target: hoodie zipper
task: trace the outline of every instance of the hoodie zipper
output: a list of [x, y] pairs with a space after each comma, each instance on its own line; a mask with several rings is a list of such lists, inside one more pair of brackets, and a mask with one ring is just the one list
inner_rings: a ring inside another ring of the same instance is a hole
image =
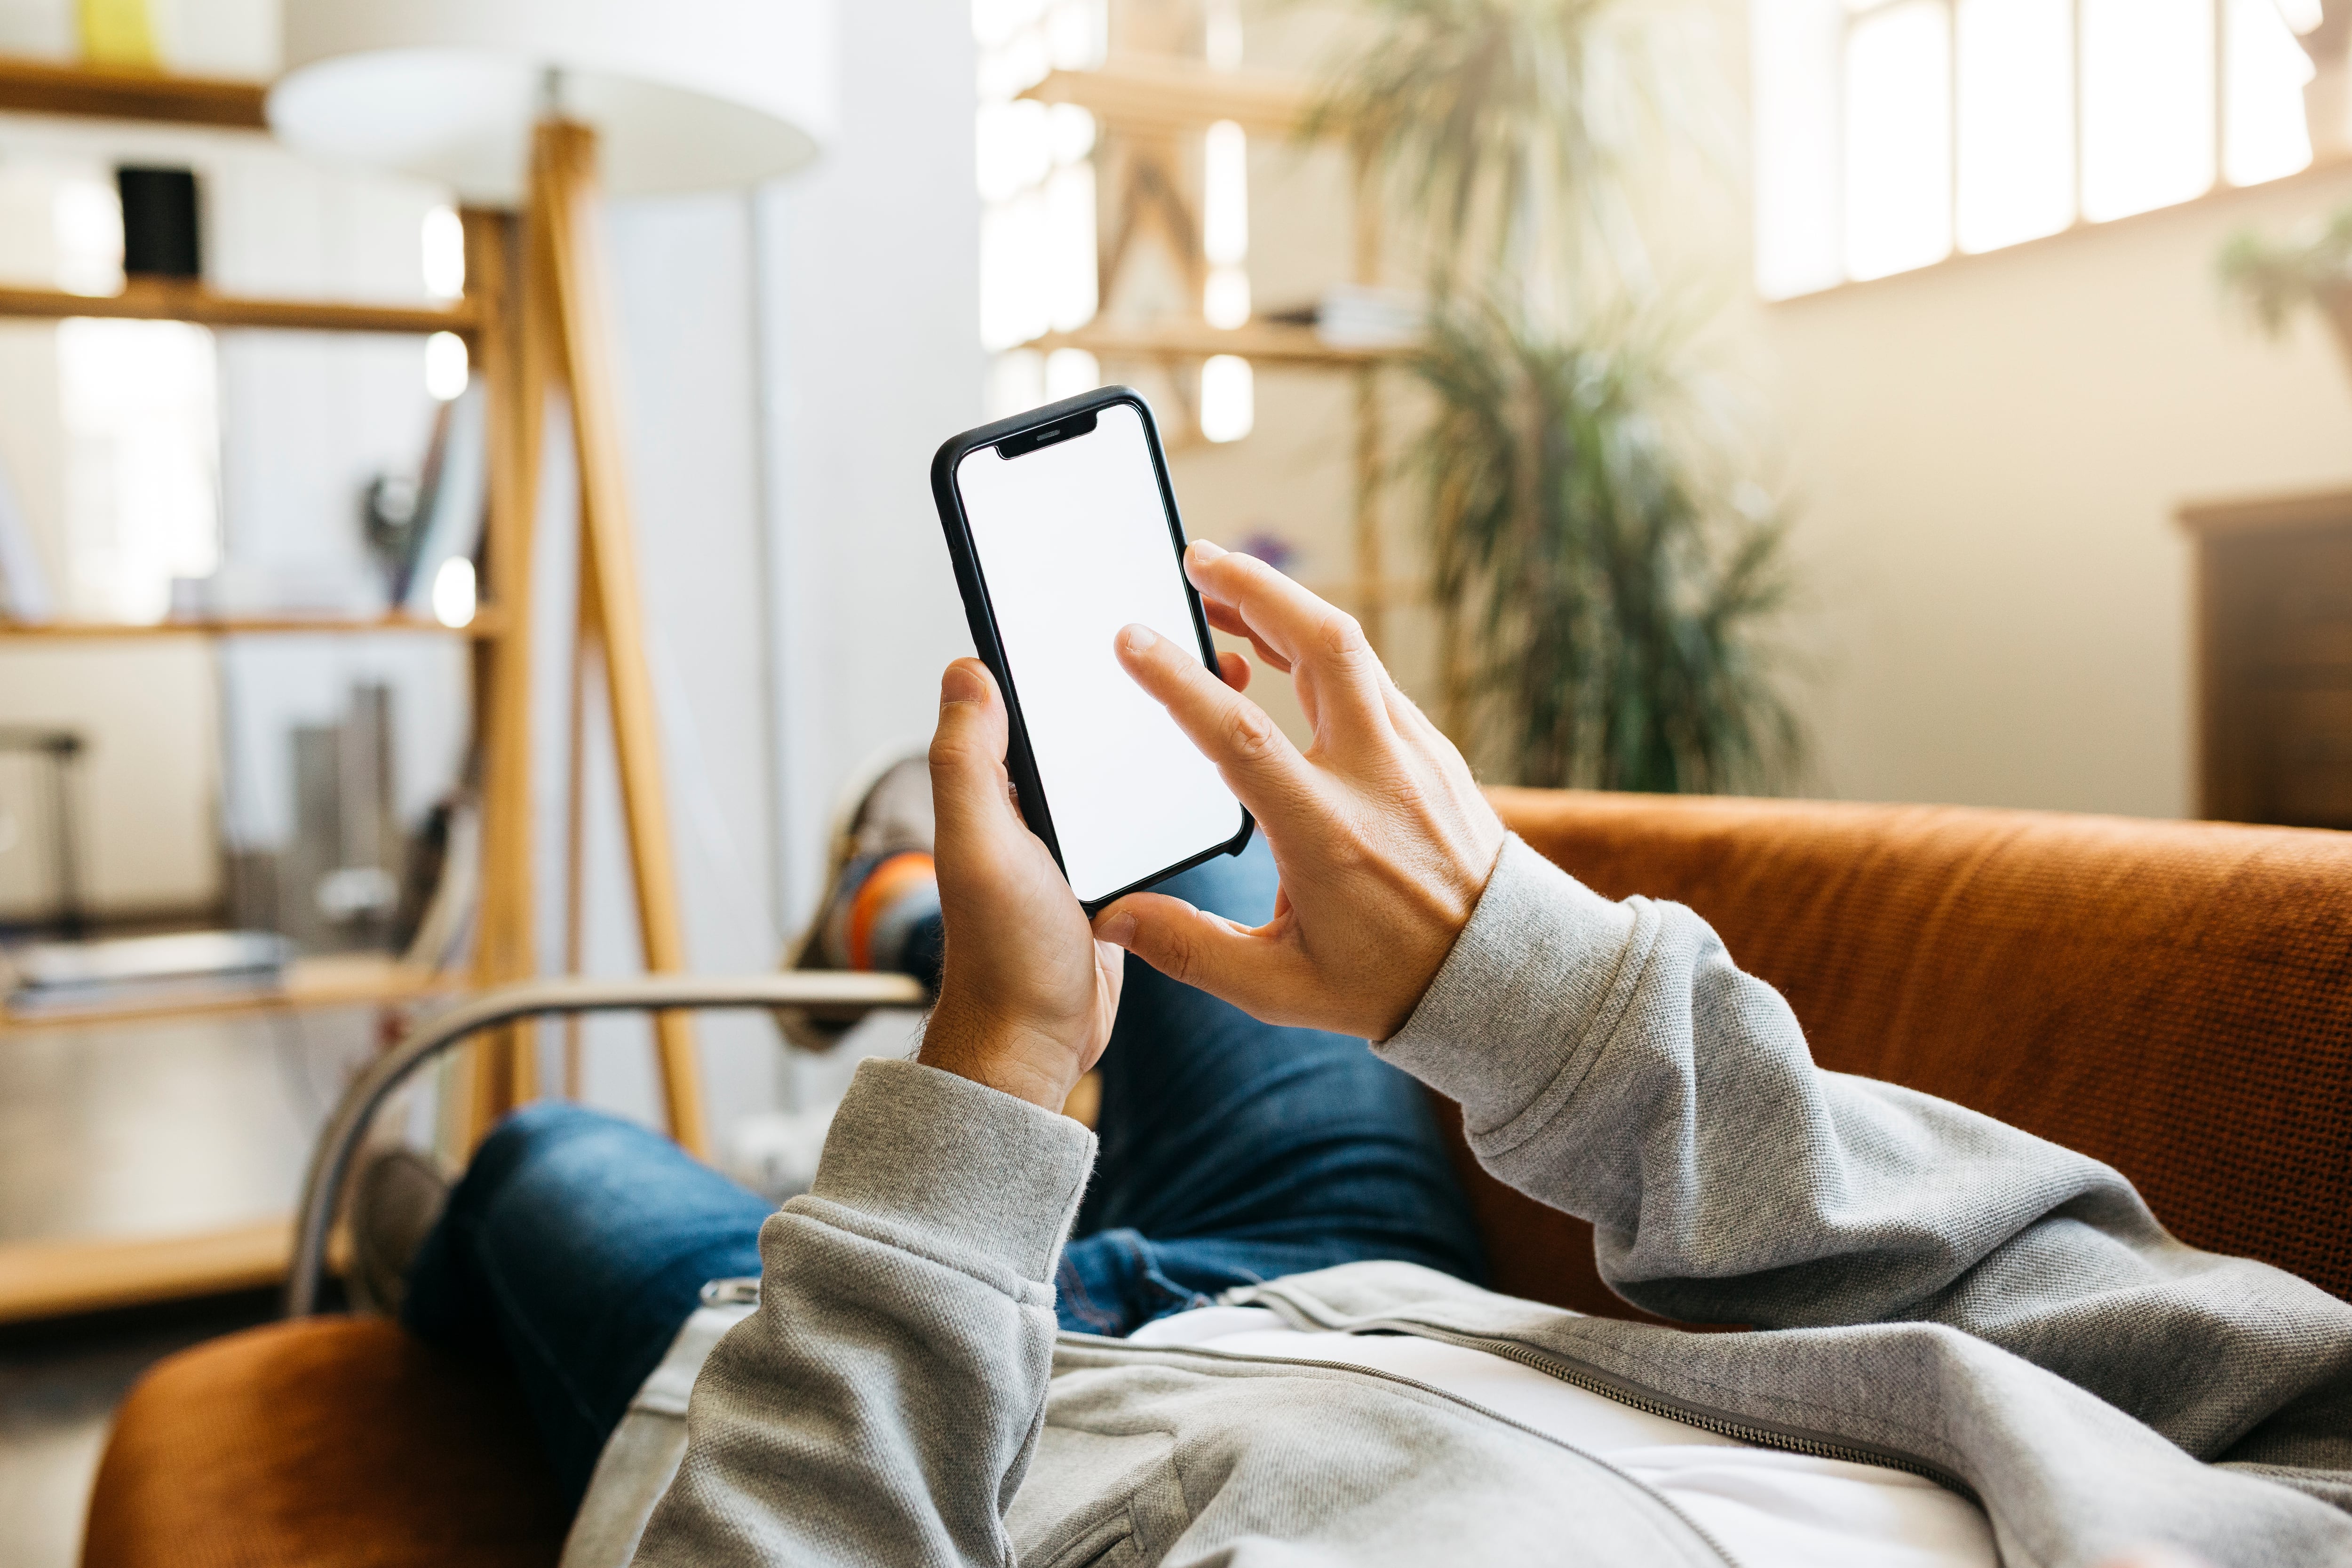
[[1406, 1319], [1393, 1317], [1345, 1321], [1327, 1321], [1296, 1300], [1263, 1288], [1247, 1292], [1248, 1304], [1267, 1306], [1299, 1329], [1352, 1333], [1384, 1329], [1499, 1355], [1620, 1405], [1655, 1416], [1676, 1420], [1752, 1446], [1828, 1459], [1896, 1469], [1925, 1479], [1983, 1506], [1974, 1488], [1942, 1468], [1901, 1451], [1846, 1442], [1819, 1434], [1777, 1430], [1750, 1424], [1717, 1409], [1667, 1399], [1642, 1390], [1626, 1388], [1622, 1382], [1583, 1363], [1506, 1340], [1460, 1333]]
[[[1673, 1500], [1596, 1453], [1448, 1390], [1401, 1373], [1345, 1362], [1216, 1350], [1213, 1345], [1156, 1344], [1130, 1345], [1125, 1341], [1066, 1333], [1064, 1337], [1080, 1342], [1153, 1353], [1191, 1355], [1238, 1363], [1279, 1365], [1355, 1374], [1404, 1386], [1475, 1413], [1501, 1425], [1575, 1455], [1642, 1492], [1688, 1530], [1729, 1568], [1741, 1568], [1741, 1563], [1704, 1525], [1690, 1517]], [[1465, 1348], [1486, 1349], [1484, 1343], [1474, 1343]]]

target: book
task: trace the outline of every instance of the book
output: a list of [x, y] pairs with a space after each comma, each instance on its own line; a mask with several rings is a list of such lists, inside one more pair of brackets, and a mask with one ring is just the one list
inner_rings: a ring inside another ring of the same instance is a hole
[[148, 0], [79, 0], [83, 58], [90, 65], [119, 69], [156, 70], [163, 65]]
[[45, 622], [54, 617], [55, 603], [37, 545], [4, 461], [0, 461], [0, 617], [21, 622]]
[[257, 931], [196, 931], [172, 935], [73, 942], [39, 942], [15, 948], [0, 956], [0, 979], [5, 979], [12, 1006], [20, 1009], [55, 1004], [81, 1005], [136, 994], [149, 988], [210, 983], [253, 988], [275, 984], [292, 954], [292, 944], [276, 933]]
[[408, 610], [421, 617], [434, 615], [433, 590], [441, 567], [451, 559], [472, 557], [480, 542], [488, 498], [486, 406], [479, 377], [450, 405], [446, 426], [436, 433], [437, 462], [430, 464], [418, 504], [422, 511], [413, 564], [404, 584]]

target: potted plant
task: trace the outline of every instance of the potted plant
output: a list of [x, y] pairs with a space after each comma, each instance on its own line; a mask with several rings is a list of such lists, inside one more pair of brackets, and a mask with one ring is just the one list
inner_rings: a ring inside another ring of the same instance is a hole
[[1445, 727], [1488, 770], [1514, 783], [1654, 791], [1765, 791], [1787, 781], [1801, 759], [1800, 728], [1779, 689], [1773, 628], [1790, 595], [1784, 528], [1765, 489], [1741, 468], [1748, 442], [1694, 347], [1697, 321], [1664, 305], [1624, 181], [1664, 136], [1712, 132], [1674, 16], [1636, 0], [1364, 0], [1368, 25], [1332, 72], [1311, 129], [1342, 133], [1411, 246], [1430, 301], [1423, 338], [1403, 362], [1434, 411], [1402, 468], [1424, 497], [1444, 634]]
[[2345, 208], [2284, 240], [2272, 240], [2251, 231], [2240, 232], [2225, 244], [2218, 265], [2224, 287], [2240, 297], [2264, 328], [2275, 335], [2296, 311], [2307, 306], [2317, 309], [2333, 331], [2348, 366], [2352, 368], [2352, 208]]

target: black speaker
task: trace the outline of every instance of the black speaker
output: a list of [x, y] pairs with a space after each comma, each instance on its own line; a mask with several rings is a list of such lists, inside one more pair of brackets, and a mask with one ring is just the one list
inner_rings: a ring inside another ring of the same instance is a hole
[[129, 275], [193, 279], [202, 277], [197, 182], [194, 172], [184, 169], [120, 167], [116, 172], [123, 218], [125, 274]]

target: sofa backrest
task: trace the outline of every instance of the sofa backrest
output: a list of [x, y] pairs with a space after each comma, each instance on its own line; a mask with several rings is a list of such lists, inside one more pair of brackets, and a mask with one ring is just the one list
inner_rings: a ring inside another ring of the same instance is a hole
[[[1964, 1104], [2115, 1165], [2137, 1184], [2167, 1227], [2191, 1246], [2262, 1258], [2352, 1300], [2352, 834], [1976, 809], [1495, 790], [1504, 819], [1536, 848], [1605, 896], [1645, 895], [1685, 903], [1714, 925], [1735, 960], [1788, 997], [1822, 1068], [1890, 1080]], [[1500, 1289], [1588, 1310], [1635, 1315], [1598, 1284], [1588, 1228], [1472, 1173], [1473, 1193]]]

